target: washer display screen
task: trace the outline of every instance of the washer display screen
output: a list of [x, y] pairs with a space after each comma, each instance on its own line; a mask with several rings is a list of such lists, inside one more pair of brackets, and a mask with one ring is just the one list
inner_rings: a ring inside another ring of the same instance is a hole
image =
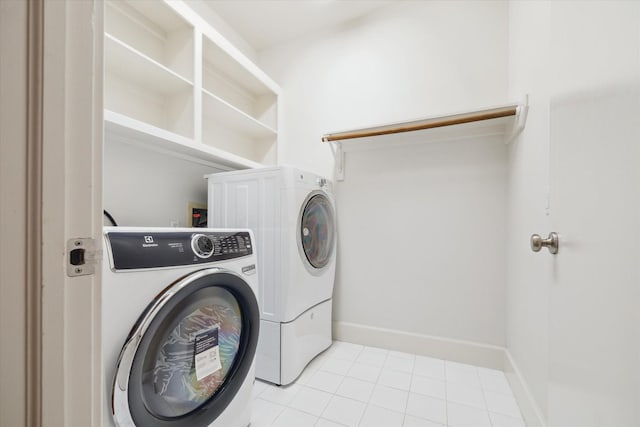
[[334, 235], [335, 237], [333, 210], [330, 202], [327, 197], [321, 194], [317, 194], [309, 199], [302, 214], [300, 235], [303, 249], [308, 262], [315, 268], [321, 269], [329, 263], [333, 254], [334, 246]]
[[237, 300], [230, 292], [220, 287], [209, 287], [196, 292], [166, 317], [165, 324], [153, 338], [143, 363], [142, 380], [142, 397], [145, 405], [149, 411], [157, 416], [171, 418], [179, 417], [193, 411], [215, 395], [222, 385], [238, 354], [242, 324], [242, 314]]

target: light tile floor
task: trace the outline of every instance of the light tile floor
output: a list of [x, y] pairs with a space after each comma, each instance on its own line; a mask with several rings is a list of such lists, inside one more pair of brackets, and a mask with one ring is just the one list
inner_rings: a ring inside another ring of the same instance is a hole
[[335, 341], [331, 347], [312, 361], [299, 378], [289, 386], [279, 387], [257, 380], [255, 386], [251, 427], [476, 427], [525, 427], [519, 408], [503, 372], [484, 368], [405, 353]]

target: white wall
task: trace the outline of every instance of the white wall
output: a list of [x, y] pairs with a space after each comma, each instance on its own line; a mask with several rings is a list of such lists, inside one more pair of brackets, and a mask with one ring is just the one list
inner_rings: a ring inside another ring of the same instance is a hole
[[504, 346], [504, 272], [506, 147], [500, 138], [489, 137], [473, 140], [435, 142], [420, 145], [364, 152], [349, 156], [348, 178], [338, 186], [337, 204], [339, 223], [339, 258], [334, 308], [334, 320], [423, 334]]
[[[340, 244], [335, 292], [334, 320], [491, 344], [504, 345], [504, 245], [506, 148], [494, 140], [440, 143], [385, 150], [351, 153], [347, 156], [347, 179], [336, 186]], [[283, 161], [329, 176], [334, 168], [330, 148], [320, 140], [326, 132], [423, 117], [507, 102], [507, 2], [460, 2], [398, 2], [366, 17], [306, 39], [289, 42], [259, 53], [259, 64], [283, 87]]]
[[283, 89], [282, 155], [284, 161], [327, 176], [332, 176], [333, 159], [329, 147], [321, 142], [322, 135], [329, 132], [424, 117], [506, 102], [507, 3], [503, 2], [477, 1], [439, 2], [404, 1], [381, 9], [363, 18], [304, 39], [282, 44], [259, 53], [259, 64]]
[[220, 170], [170, 155], [139, 147], [132, 143], [125, 143], [113, 140], [107, 135], [105, 139], [104, 154], [104, 207], [114, 218], [120, 226], [154, 226], [169, 227], [173, 221], [178, 221], [180, 226], [187, 226], [187, 212], [189, 202], [207, 204], [207, 183], [203, 175], [221, 171]]

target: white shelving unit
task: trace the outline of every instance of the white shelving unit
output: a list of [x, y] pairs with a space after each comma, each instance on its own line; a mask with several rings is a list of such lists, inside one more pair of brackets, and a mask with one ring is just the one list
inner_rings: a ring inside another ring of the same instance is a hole
[[278, 134], [277, 130], [279, 86], [182, 1], [108, 0], [105, 7], [105, 117], [106, 143], [111, 138], [141, 145], [231, 168], [251, 168], [277, 164]]

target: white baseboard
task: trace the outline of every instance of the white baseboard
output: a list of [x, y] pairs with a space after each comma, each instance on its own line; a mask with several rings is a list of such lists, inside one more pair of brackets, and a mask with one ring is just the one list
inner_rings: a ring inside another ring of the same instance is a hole
[[535, 401], [525, 380], [508, 350], [503, 347], [467, 341], [407, 332], [346, 322], [333, 321], [333, 339], [358, 344], [378, 347], [459, 362], [504, 371], [511, 386], [523, 414], [527, 427], [547, 427], [539, 407]]
[[490, 368], [504, 370], [505, 349], [502, 347], [473, 342], [407, 332], [396, 330], [381, 328], [346, 322], [337, 322], [333, 321], [333, 339], [364, 345], [380, 347], [392, 350], [407, 352]]
[[546, 421], [540, 408], [533, 397], [529, 387], [522, 374], [515, 362], [508, 349], [504, 349], [505, 356], [504, 361], [504, 371], [506, 375], [516, 399], [519, 405], [524, 418], [528, 427], [546, 427]]

